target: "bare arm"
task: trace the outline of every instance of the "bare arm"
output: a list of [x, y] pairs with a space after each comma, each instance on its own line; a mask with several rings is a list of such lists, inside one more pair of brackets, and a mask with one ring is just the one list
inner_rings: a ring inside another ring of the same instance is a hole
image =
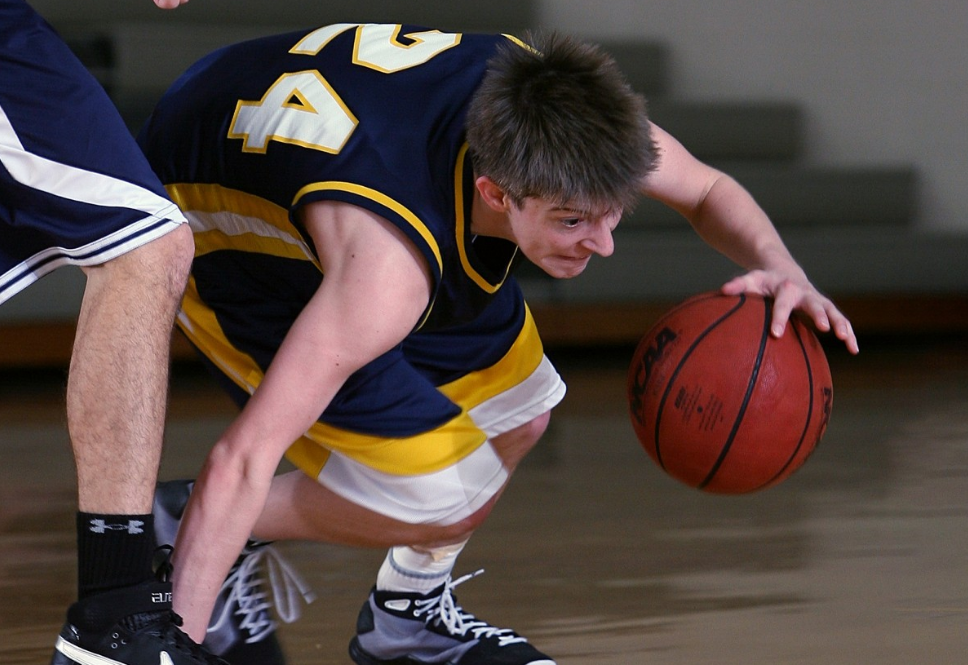
[[429, 301], [431, 282], [424, 260], [401, 232], [370, 212], [345, 204], [319, 203], [308, 205], [302, 218], [317, 247], [326, 278], [289, 331], [258, 389], [209, 454], [190, 500], [176, 545], [175, 608], [185, 619], [185, 630], [198, 642], [204, 637], [211, 611], [221, 583], [250, 534], [264, 506], [276, 468], [286, 449], [314, 423], [343, 383], [356, 370], [398, 344], [414, 328]]
[[167, 9], [172, 9], [177, 7], [188, 2], [188, 0], [154, 0], [155, 4], [160, 8]]
[[775, 297], [772, 332], [776, 336], [782, 335], [791, 312], [798, 309], [806, 313], [821, 331], [833, 330], [835, 335], [844, 342], [851, 353], [858, 353], [857, 341], [849, 321], [832, 302], [815, 288], [787, 249], [771, 221], [747, 191], [731, 177], [699, 161], [668, 133], [653, 124], [653, 137], [659, 149], [659, 168], [644, 179], [642, 191], [645, 195], [658, 200], [678, 211], [689, 221], [703, 240], [749, 272], [730, 281], [722, 287], [723, 293], [732, 294], [747, 291]]

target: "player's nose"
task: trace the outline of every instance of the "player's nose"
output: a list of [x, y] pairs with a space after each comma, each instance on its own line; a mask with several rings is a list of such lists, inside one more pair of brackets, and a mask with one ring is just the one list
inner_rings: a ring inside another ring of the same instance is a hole
[[599, 223], [592, 225], [592, 229], [588, 236], [584, 242], [587, 248], [597, 254], [603, 257], [609, 257], [614, 251], [614, 247], [613, 228], [603, 220], [600, 220]]

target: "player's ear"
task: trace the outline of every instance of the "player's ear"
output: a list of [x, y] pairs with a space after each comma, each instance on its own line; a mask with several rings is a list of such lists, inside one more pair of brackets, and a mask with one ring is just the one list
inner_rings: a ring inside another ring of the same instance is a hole
[[475, 182], [475, 185], [484, 202], [491, 208], [498, 212], [506, 212], [510, 205], [510, 198], [506, 192], [496, 183], [487, 176], [478, 176]]

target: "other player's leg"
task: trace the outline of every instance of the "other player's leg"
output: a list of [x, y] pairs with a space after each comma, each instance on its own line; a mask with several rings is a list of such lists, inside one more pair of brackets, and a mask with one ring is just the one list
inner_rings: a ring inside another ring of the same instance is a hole
[[171, 325], [191, 259], [192, 241], [179, 211], [169, 200], [106, 94], [49, 26], [23, 0], [0, 0], [0, 244], [0, 302], [61, 265], [82, 265], [89, 274], [68, 387], [69, 427], [77, 463], [80, 505], [77, 518], [79, 600], [70, 609], [54, 655], [54, 663], [107, 663], [192, 665], [213, 661], [180, 632], [171, 609], [171, 587], [163, 566], [157, 578], [151, 563], [154, 550], [150, 508], [162, 437]]
[[84, 268], [88, 278], [77, 328], [67, 388], [67, 416], [78, 481], [78, 601], [68, 610], [68, 621], [57, 642], [54, 664], [86, 663], [96, 655], [122, 663], [157, 662], [163, 651], [175, 663], [204, 662], [208, 659], [178, 630], [170, 605], [170, 582], [156, 578], [151, 565], [156, 543], [152, 526], [151, 505], [162, 445], [172, 324], [187, 274], [192, 248], [191, 236], [185, 224], [165, 235], [101, 265]]

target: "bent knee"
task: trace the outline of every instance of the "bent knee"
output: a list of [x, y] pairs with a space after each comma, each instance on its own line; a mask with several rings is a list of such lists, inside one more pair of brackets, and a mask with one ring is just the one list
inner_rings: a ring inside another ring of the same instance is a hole
[[184, 291], [194, 256], [194, 244], [193, 235], [187, 224], [182, 224], [169, 232], [102, 264], [82, 267], [92, 289], [100, 282], [112, 285], [112, 291], [120, 282], [135, 292], [139, 287], [156, 299], [161, 295], [168, 295], [170, 300], [179, 301]]
[[412, 524], [405, 527], [398, 544], [427, 547], [437, 547], [467, 541], [484, 522], [490, 514], [500, 495], [499, 491], [485, 504], [469, 515], [455, 522], [443, 524]]
[[170, 293], [180, 299], [186, 286], [194, 255], [194, 239], [191, 230], [187, 224], [183, 224], [170, 232], [135, 250], [141, 254], [135, 257], [160, 280], [164, 281]]
[[180, 224], [182, 225], [157, 240], [165, 243], [164, 250], [168, 255], [168, 262], [177, 272], [187, 274], [190, 270], [194, 256], [194, 236], [188, 224]]
[[522, 426], [525, 430], [525, 436], [530, 437], [533, 446], [541, 438], [549, 426], [551, 415], [551, 411], [546, 411], [531, 421]]
[[528, 422], [509, 431], [492, 438], [492, 444], [505, 466], [512, 471], [524, 457], [537, 443], [548, 427], [550, 420], [550, 411], [547, 411]]
[[438, 545], [465, 541], [479, 528], [490, 514], [497, 499], [497, 494], [487, 504], [471, 515], [457, 522], [446, 525], [423, 525], [416, 530], [416, 540], [407, 544], [433, 547]]

